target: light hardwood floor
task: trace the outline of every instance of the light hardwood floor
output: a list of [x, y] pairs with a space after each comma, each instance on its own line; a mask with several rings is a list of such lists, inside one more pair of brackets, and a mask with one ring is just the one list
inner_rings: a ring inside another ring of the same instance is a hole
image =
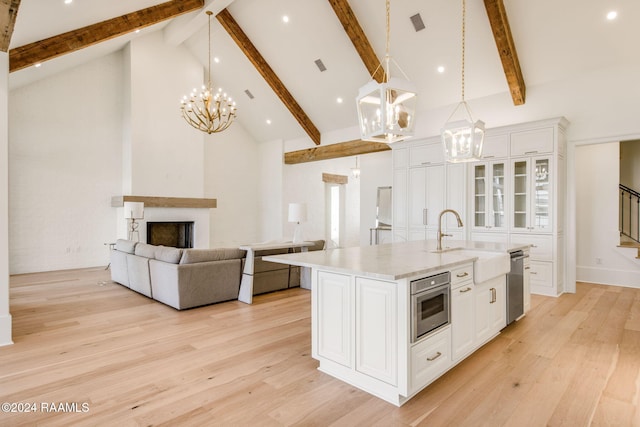
[[[555, 298], [533, 296], [531, 312], [399, 409], [316, 370], [317, 364], [310, 356], [310, 293], [299, 288], [256, 297], [251, 306], [236, 301], [180, 312], [110, 282], [107, 270], [91, 269], [12, 276], [10, 292], [14, 345], [0, 348], [0, 402], [79, 403], [77, 413], [0, 413], [0, 426], [36, 425], [59, 426], [80, 425], [141, 426], [159, 425], [228, 426], [330, 425], [351, 426], [560, 426], [640, 426], [640, 290], [578, 283], [577, 293]], [[82, 403], [88, 404], [88, 412], [82, 412]]]

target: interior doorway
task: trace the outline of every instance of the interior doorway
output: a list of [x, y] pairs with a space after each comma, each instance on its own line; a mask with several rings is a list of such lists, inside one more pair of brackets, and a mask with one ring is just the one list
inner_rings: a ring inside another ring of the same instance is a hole
[[345, 184], [333, 183], [325, 182], [325, 220], [326, 224], [325, 229], [326, 234], [325, 239], [327, 243], [327, 249], [338, 248], [343, 246], [345, 235], [346, 203], [346, 193]]

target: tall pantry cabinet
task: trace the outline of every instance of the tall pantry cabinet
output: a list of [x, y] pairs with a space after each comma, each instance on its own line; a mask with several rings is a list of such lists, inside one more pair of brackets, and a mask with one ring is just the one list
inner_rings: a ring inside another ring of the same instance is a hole
[[482, 161], [467, 163], [445, 163], [439, 137], [393, 144], [393, 234], [395, 242], [420, 239], [435, 239], [438, 226], [438, 215], [444, 209], [454, 209], [460, 213], [464, 222], [464, 228], [458, 228], [453, 215], [443, 217], [443, 230], [461, 240], [500, 242], [512, 246], [530, 244], [530, 284], [532, 293], [555, 296], [563, 293], [564, 285], [565, 239], [564, 235], [566, 170], [566, 140], [565, 131], [568, 123], [564, 117], [490, 129], [486, 131]]
[[[438, 228], [438, 218], [441, 211], [447, 208], [455, 209], [462, 214], [465, 208], [466, 168], [464, 164], [449, 164], [445, 162], [442, 146], [439, 137], [394, 144], [393, 149], [393, 236], [395, 242], [414, 240], [435, 239]], [[459, 228], [452, 214], [442, 219], [442, 231], [453, 235], [455, 239], [466, 239], [465, 227]]]

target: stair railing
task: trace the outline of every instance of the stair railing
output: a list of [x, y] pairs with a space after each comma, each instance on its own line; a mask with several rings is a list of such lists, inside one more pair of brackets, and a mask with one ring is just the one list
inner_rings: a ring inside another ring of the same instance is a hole
[[634, 190], [619, 183], [620, 195], [620, 211], [619, 226], [620, 234], [640, 243], [640, 192]]

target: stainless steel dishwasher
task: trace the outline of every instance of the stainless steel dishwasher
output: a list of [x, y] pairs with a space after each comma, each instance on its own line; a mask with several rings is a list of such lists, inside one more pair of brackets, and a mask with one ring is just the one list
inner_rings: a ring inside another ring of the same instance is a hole
[[506, 309], [507, 313], [507, 325], [519, 319], [524, 313], [524, 259], [529, 255], [525, 255], [523, 250], [511, 252], [511, 262], [510, 271], [507, 277], [507, 289], [506, 293], [507, 305]]

